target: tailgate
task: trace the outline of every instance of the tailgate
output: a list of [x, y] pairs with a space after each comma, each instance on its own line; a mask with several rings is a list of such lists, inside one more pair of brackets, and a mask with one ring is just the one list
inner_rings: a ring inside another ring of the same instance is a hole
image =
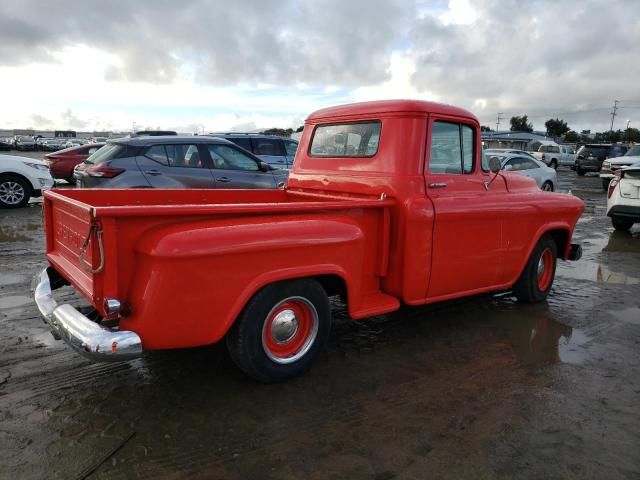
[[88, 300], [93, 301], [96, 296], [96, 277], [102, 269], [104, 261], [104, 254], [102, 246], [102, 233], [94, 218], [94, 209], [90, 206], [59, 194], [54, 191], [47, 191], [45, 195], [44, 209], [47, 258], [54, 268], [85, 296]]

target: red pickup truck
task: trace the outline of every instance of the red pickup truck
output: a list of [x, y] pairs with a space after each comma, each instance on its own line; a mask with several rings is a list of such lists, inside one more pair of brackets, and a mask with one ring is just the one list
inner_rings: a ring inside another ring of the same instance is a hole
[[[573, 229], [585, 206], [573, 195], [541, 192], [531, 178], [500, 170], [499, 162], [484, 160], [478, 120], [469, 112], [455, 107], [420, 101], [379, 101], [322, 109], [309, 115], [286, 189], [273, 191], [239, 190], [53, 190], [45, 193], [46, 252], [50, 266], [35, 278], [35, 300], [53, 332], [81, 353], [95, 360], [124, 360], [140, 355], [142, 351], [208, 345], [225, 339], [232, 358], [245, 373], [261, 381], [282, 380], [306, 370], [327, 340], [331, 319], [328, 297], [339, 294], [346, 303], [350, 317], [355, 320], [396, 310], [401, 304], [419, 305], [487, 292], [512, 291], [521, 302], [543, 302], [551, 290], [557, 259], [576, 260], [582, 249], [571, 241]], [[88, 317], [69, 304], [57, 305], [51, 290], [69, 283], [96, 308]]]

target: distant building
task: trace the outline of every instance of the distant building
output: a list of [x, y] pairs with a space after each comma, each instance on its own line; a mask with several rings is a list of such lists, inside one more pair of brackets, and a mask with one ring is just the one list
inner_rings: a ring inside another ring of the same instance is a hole
[[481, 136], [484, 148], [509, 148], [530, 151], [536, 151], [541, 141], [556, 141], [542, 132], [526, 132], [506, 130], [502, 131], [482, 132]]

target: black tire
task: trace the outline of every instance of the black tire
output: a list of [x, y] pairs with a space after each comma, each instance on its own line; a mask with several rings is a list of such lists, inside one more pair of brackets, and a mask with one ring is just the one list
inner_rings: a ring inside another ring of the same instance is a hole
[[615, 229], [619, 231], [628, 232], [631, 228], [633, 226], [634, 222], [627, 219], [623, 219], [618, 217], [612, 217], [611, 220], [612, 220], [612, 224]]
[[[534, 248], [520, 277], [512, 289], [513, 293], [520, 302], [527, 303], [536, 303], [544, 301], [547, 297], [552, 287], [555, 274], [557, 258], [557, 250], [555, 242], [552, 237], [548, 235], [544, 235]], [[544, 263], [544, 269], [540, 270], [540, 263]]]
[[609, 186], [610, 180], [609, 178], [603, 178], [602, 181], [602, 187], [604, 191], [607, 191]]
[[556, 170], [557, 170], [558, 166], [558, 164], [556, 159], [552, 159], [550, 163], [550, 167]]
[[19, 176], [13, 175], [4, 175], [0, 177], [0, 207], [9, 209], [14, 208], [20, 208], [25, 206], [28, 202], [31, 196], [31, 187], [25, 179]]
[[585, 170], [578, 166], [576, 168], [576, 172], [578, 176], [584, 176], [586, 172]]
[[547, 181], [546, 183], [545, 181], [541, 187], [541, 190], [551, 192], [555, 191], [554, 190], [553, 184], [551, 182]]
[[[315, 279], [298, 279], [274, 283], [263, 288], [252, 297], [226, 336], [227, 347], [231, 357], [238, 367], [251, 378], [266, 383], [282, 381], [300, 374], [309, 369], [318, 353], [324, 348], [329, 335], [331, 314], [328, 297], [324, 289]], [[281, 332], [274, 331], [274, 322], [284, 318]], [[289, 312], [294, 315], [295, 325], [291, 322]], [[277, 339], [278, 332], [282, 337], [289, 334], [288, 338]]]

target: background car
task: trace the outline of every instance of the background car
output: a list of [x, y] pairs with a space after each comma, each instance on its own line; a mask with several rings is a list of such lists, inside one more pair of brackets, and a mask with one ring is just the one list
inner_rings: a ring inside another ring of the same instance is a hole
[[146, 136], [112, 140], [75, 168], [74, 175], [79, 187], [92, 188], [198, 188], [275, 189], [285, 183], [288, 176], [288, 171], [275, 169], [250, 153], [245, 151], [233, 143], [221, 138], [205, 136]]
[[640, 160], [640, 145], [636, 145], [627, 151], [623, 156], [603, 161], [600, 173], [600, 177], [602, 180], [602, 186], [605, 191], [607, 190], [610, 182], [614, 177], [616, 172], [620, 169], [634, 164]]
[[63, 179], [71, 183], [76, 183], [73, 175], [75, 166], [84, 161], [91, 155], [105, 145], [104, 143], [94, 143], [67, 148], [56, 152], [44, 155], [43, 160], [49, 167], [51, 174], [54, 179]]
[[516, 172], [532, 178], [535, 180], [539, 188], [544, 191], [553, 191], [557, 190], [557, 173], [555, 169], [547, 166], [542, 162], [531, 157], [517, 154], [507, 154], [503, 155], [492, 155], [489, 157], [496, 157], [500, 160], [503, 170], [508, 171]]
[[41, 142], [42, 151], [56, 151], [60, 150], [64, 148], [64, 143], [66, 143], [66, 139], [52, 138], [47, 138]]
[[580, 177], [587, 172], [600, 172], [603, 161], [609, 158], [614, 158], [624, 155], [628, 150], [625, 145], [617, 144], [587, 144], [580, 147], [577, 152], [575, 162], [573, 168]]
[[0, 140], [0, 151], [9, 151], [12, 149], [12, 145], [8, 142], [3, 140]]
[[298, 145], [297, 141], [287, 138], [273, 135], [269, 135], [249, 133], [214, 133], [209, 135], [221, 137], [234, 143], [253, 154], [270, 165], [280, 169], [291, 169]]
[[54, 182], [49, 172], [48, 166], [42, 161], [25, 157], [10, 155], [0, 155], [0, 207], [5, 208], [16, 208], [25, 206], [31, 197], [38, 197], [42, 195], [42, 190], [53, 187]]
[[572, 147], [558, 144], [554, 142], [543, 142], [543, 144], [539, 146], [538, 151], [533, 154], [535, 158], [540, 161], [555, 169], [560, 165], [570, 165], [574, 164], [576, 155]]
[[627, 231], [636, 223], [640, 222], [640, 162], [636, 162], [631, 166], [620, 169], [608, 187], [607, 210], [607, 215], [611, 218], [613, 226], [616, 230]]
[[28, 137], [17, 137], [14, 146], [16, 150], [31, 151], [35, 150], [36, 146], [35, 142], [32, 138]]
[[522, 150], [503, 148], [493, 148], [489, 149], [485, 149], [484, 152], [487, 157], [492, 156], [510, 154], [515, 154], [523, 156], [530, 158], [536, 159], [536, 157], [530, 153]]

